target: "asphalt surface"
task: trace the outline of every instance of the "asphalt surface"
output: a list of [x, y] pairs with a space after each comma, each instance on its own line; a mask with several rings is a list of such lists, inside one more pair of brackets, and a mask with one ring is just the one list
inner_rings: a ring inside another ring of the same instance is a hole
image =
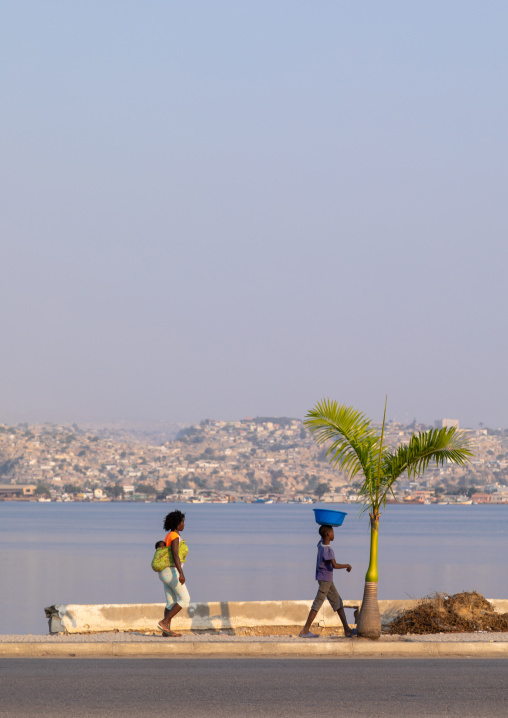
[[149, 716], [153, 718], [179, 716], [187, 718], [247, 718], [251, 716], [286, 718], [330, 718], [358, 716], [389, 716], [393, 718], [460, 716], [464, 718], [505, 718], [508, 714], [508, 662], [504, 660], [447, 659], [427, 660], [265, 659], [208, 660], [174, 659], [0, 659], [0, 716], [68, 718]]

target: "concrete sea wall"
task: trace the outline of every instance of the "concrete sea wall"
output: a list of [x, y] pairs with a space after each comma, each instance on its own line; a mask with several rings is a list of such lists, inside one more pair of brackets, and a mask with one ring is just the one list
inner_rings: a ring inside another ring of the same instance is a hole
[[[245, 627], [292, 626], [304, 624], [313, 601], [268, 601], [192, 603], [175, 618], [173, 623], [174, 629], [191, 630], [215, 630]], [[45, 608], [51, 634], [60, 633], [75, 634], [117, 631], [154, 631], [158, 622], [163, 616], [164, 604], [97, 604], [93, 605], [59, 604]], [[379, 603], [383, 625], [387, 625], [402, 611], [417, 604], [417, 600], [381, 600]], [[341, 625], [337, 614], [333, 612], [329, 604], [325, 602], [317, 617], [318, 624], [323, 627], [333, 627]], [[352, 611], [361, 606], [361, 600], [347, 600], [344, 604], [350, 624], [354, 623]], [[508, 612], [508, 600], [495, 600], [490, 601], [497, 612]]]

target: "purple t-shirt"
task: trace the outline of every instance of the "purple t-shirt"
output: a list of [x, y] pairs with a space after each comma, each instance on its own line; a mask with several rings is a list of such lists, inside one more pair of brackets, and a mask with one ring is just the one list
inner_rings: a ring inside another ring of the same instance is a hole
[[316, 580], [329, 581], [333, 581], [333, 569], [332, 562], [335, 558], [333, 549], [328, 545], [323, 545], [322, 541], [320, 541], [317, 546], [318, 550], [317, 554], [316, 573]]

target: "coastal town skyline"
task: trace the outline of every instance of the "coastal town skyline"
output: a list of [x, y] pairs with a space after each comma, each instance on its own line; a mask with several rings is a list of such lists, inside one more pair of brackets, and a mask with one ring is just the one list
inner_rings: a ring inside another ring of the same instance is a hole
[[[281, 501], [357, 502], [359, 484], [331, 466], [324, 448], [317, 446], [300, 420], [287, 417], [257, 417], [228, 422], [207, 419], [195, 425], [142, 428], [133, 426], [21, 425], [14, 427], [0, 425], [0, 497], [65, 501], [77, 500], [206, 501], [250, 501], [262, 498]], [[393, 501], [420, 503], [508, 503], [508, 430], [481, 428], [464, 430], [472, 441], [473, 457], [469, 466], [430, 466], [423, 479], [400, 479], [394, 489]], [[413, 422], [408, 425], [388, 420], [385, 436], [386, 446], [393, 448], [408, 441], [414, 431], [424, 431], [434, 427]], [[436, 429], [445, 426], [459, 428], [459, 422], [453, 418], [435, 421]]]

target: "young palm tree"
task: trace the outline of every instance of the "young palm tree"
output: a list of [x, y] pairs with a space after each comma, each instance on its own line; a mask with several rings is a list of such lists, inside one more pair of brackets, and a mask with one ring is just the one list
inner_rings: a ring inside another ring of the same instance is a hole
[[360, 474], [364, 477], [359, 494], [364, 506], [363, 510], [369, 512], [371, 533], [369, 566], [367, 571], [361, 611], [357, 623], [358, 635], [371, 638], [379, 638], [382, 630], [377, 596], [378, 576], [377, 560], [379, 524], [381, 509], [385, 507], [388, 496], [393, 493], [393, 485], [405, 472], [408, 477], [421, 476], [432, 461], [438, 465], [447, 462], [464, 465], [472, 455], [470, 442], [464, 433], [452, 428], [443, 428], [413, 434], [409, 442], [392, 451], [383, 447], [386, 413], [386, 400], [381, 434], [377, 431], [363, 413], [324, 398], [308, 413], [304, 422], [318, 444], [328, 444], [327, 454], [332, 464], [345, 472], [349, 480]]

